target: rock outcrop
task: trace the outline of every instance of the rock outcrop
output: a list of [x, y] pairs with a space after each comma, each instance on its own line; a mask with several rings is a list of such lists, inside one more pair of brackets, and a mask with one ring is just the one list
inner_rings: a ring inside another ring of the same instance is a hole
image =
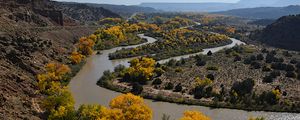
[[37, 92], [37, 81], [35, 76], [43, 71], [45, 64], [52, 61], [66, 63], [68, 60], [68, 56], [71, 51], [74, 50], [74, 44], [79, 38], [79, 37], [88, 35], [94, 32], [98, 28], [94, 27], [78, 26], [79, 24], [73, 19], [67, 16], [56, 6], [54, 2], [47, 0], [0, 0], [0, 120], [37, 120], [44, 119], [41, 110], [36, 108], [43, 108], [41, 107], [37, 107], [44, 96]]

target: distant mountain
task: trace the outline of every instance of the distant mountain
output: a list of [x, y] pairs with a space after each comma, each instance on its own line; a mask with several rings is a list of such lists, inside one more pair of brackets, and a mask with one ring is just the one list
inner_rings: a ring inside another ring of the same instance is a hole
[[263, 30], [258, 32], [253, 35], [252, 34], [252, 39], [257, 39], [267, 44], [281, 48], [289, 49], [294, 50], [300, 51], [300, 15], [292, 15], [290, 16], [285, 16], [280, 18], [275, 22], [270, 25], [269, 25], [264, 29]]
[[145, 7], [150, 7], [154, 8], [158, 10], [169, 11], [199, 11], [203, 12], [218, 11], [227, 10], [234, 4], [228, 3], [143, 3], [139, 5]]
[[135, 13], [141, 12], [146, 13], [157, 12], [157, 10], [153, 8], [149, 7], [136, 6], [132, 5], [132, 6], [121, 5], [117, 5], [103, 4], [95, 4], [85, 3], [89, 6], [97, 7], [101, 7], [109, 10], [121, 15], [122, 16], [126, 17], [130, 16]]
[[300, 0], [240, 0], [237, 4], [242, 6], [245, 7], [267, 7], [265, 6], [270, 7], [279, 7], [293, 5], [300, 5]]
[[251, 8], [235, 9], [227, 11], [220, 12], [216, 12], [214, 13], [220, 14], [236, 16], [247, 18], [265, 19], [277, 19], [281, 17], [282, 16], [297, 14], [299, 14], [300, 12], [300, 6], [298, 5], [291, 5], [293, 6], [281, 7], [265, 7]]
[[300, 5], [300, 0], [240, 0], [239, 2], [235, 3], [221, 3], [217, 2], [207, 3], [141, 3], [140, 6], [147, 7], [151, 7], [159, 10], [170, 11], [188, 11], [207, 12], [212, 12], [229, 10], [234, 9], [244, 8], [263, 7], [281, 7], [291, 5]]

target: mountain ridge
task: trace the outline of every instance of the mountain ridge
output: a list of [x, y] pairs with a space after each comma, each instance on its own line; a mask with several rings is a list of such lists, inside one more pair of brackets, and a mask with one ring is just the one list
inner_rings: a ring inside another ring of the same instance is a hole
[[248, 8], [234, 9], [226, 11], [217, 12], [213, 12], [213, 13], [218, 14], [228, 15], [242, 17], [246, 18], [259, 19], [277, 19], [281, 17], [282, 16], [297, 14], [299, 14], [300, 12], [300, 5], [289, 5], [291, 6], [283, 7], [266, 7]]
[[256, 39], [266, 44], [277, 47], [286, 49], [300, 51], [300, 14], [296, 15], [294, 15], [284, 16], [278, 19], [273, 23], [267, 26], [267, 27], [260, 31], [258, 31], [252, 34], [251, 37], [252, 39]]
[[147, 7], [151, 7], [159, 10], [170, 11], [187, 11], [206, 12], [210, 12], [223, 11], [233, 9], [244, 8], [263, 7], [281, 7], [291, 5], [296, 5], [294, 4], [300, 5], [300, 0], [290, 0], [286, 1], [278, 0], [250, 0], [252, 1], [246, 0], [240, 0], [239, 2], [235, 3], [214, 2], [192, 3], [172, 3], [168, 2], [164, 3], [158, 3], [152, 2], [154, 3], [149, 2], [145, 3], [141, 3], [139, 6]]

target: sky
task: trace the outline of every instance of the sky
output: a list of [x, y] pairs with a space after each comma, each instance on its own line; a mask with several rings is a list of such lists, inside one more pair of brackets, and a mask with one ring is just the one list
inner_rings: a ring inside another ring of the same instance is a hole
[[209, 2], [222, 2], [233, 3], [238, 1], [240, 0], [54, 0], [57, 1], [61, 1], [72, 2], [89, 3], [94, 3], [109, 4], [126, 5], [137, 5], [143, 2], [169, 2], [184, 3], [182, 2], [187, 3], [192, 3]]

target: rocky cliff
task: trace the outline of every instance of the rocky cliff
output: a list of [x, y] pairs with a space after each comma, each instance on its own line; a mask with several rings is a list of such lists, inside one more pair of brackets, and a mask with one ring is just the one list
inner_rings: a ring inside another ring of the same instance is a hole
[[82, 36], [90, 35], [97, 27], [93, 27], [79, 26], [75, 19], [65, 15], [53, 2], [46, 0], [0, 0], [0, 120], [36, 120], [43, 119], [43, 109], [39, 104], [43, 95], [37, 92], [37, 86], [36, 75], [44, 70], [44, 64], [52, 61], [56, 61], [64, 63], [68, 60], [68, 55], [74, 48], [74, 43]]

